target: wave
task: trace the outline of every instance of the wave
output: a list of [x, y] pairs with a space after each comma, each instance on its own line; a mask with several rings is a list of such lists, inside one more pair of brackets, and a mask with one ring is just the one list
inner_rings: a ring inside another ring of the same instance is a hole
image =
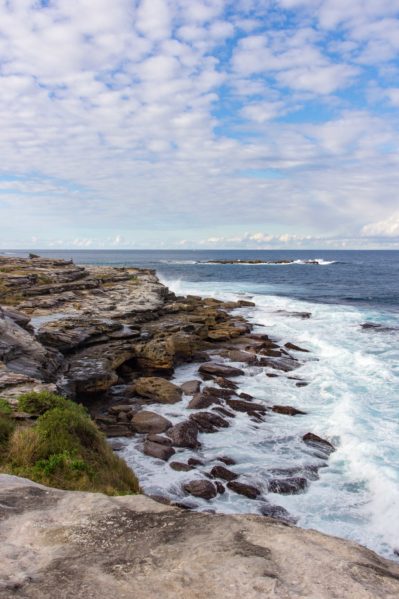
[[[266, 261], [253, 261], [237, 260], [231, 261], [225, 260], [186, 262], [187, 263], [201, 265], [221, 266], [226, 265], [253, 266], [280, 266], [303, 265], [316, 265], [325, 266], [334, 264], [338, 261], [327, 261], [321, 258], [301, 260], [300, 259], [296, 260]], [[173, 263], [179, 263], [178, 261]]]

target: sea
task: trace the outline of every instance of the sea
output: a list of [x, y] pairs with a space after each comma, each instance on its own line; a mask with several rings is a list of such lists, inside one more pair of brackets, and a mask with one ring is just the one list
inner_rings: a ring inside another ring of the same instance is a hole
[[[301, 436], [309, 431], [329, 440], [336, 448], [326, 467], [319, 469], [319, 479], [311, 482], [306, 492], [295, 495], [266, 494], [267, 501], [284, 508], [297, 519], [298, 525], [358, 542], [391, 559], [398, 559], [399, 553], [399, 251], [330, 251], [325, 250], [221, 251], [106, 250], [64, 251], [42, 250], [40, 255], [73, 259], [76, 263], [137, 266], [155, 269], [161, 281], [178, 295], [192, 294], [229, 300], [248, 299], [255, 302], [255, 308], [241, 308], [240, 313], [253, 323], [255, 332], [265, 333], [283, 344], [289, 341], [310, 351], [296, 356], [304, 362], [294, 373], [309, 385], [297, 388], [295, 379], [285, 376], [267, 378], [257, 367], [245, 367], [245, 375], [238, 379], [241, 390], [266, 403], [291, 405], [307, 413], [303, 416], [289, 417], [279, 414], [270, 414], [264, 423], [250, 423], [246, 414], [238, 415], [231, 427], [213, 435], [203, 435], [204, 445], [201, 457], [206, 461], [223, 454], [236, 460], [235, 470], [247, 480], [266, 489], [270, 470], [308, 464], [314, 458], [305, 451]], [[156, 494], [167, 494], [175, 499], [181, 496], [181, 483], [191, 479], [193, 474], [172, 471], [169, 467], [143, 455], [135, 440], [127, 443], [122, 454], [135, 470], [145, 491]], [[200, 510], [212, 509], [226, 513], [259, 513], [259, 503], [233, 493], [228, 493], [196, 507]], [[196, 367], [187, 365], [176, 369], [175, 382], [181, 382], [196, 376]], [[180, 407], [162, 406], [162, 412], [175, 423], [182, 419], [185, 404]], [[208, 263], [212, 260], [241, 260], [234, 264]], [[301, 311], [312, 315], [307, 320], [294, 315]], [[179, 456], [180, 462], [192, 454], [185, 450]], [[251, 260], [261, 260], [260, 264], [247, 264]], [[27, 255], [11, 249], [10, 254]]]

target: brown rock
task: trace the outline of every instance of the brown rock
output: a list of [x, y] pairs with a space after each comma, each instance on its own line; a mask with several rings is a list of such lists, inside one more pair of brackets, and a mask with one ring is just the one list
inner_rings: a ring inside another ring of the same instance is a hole
[[172, 440], [162, 435], [156, 434], [148, 434], [146, 438], [146, 440], [163, 445], [170, 446], [172, 445]]
[[236, 481], [231, 481], [227, 483], [227, 487], [231, 490], [237, 493], [245, 496], [251, 499], [256, 499], [260, 494], [260, 490], [253, 486], [243, 483]]
[[240, 350], [226, 350], [219, 354], [226, 358], [227, 358], [233, 362], [240, 362], [249, 364], [255, 362], [256, 356], [252, 353]]
[[280, 506], [269, 504], [261, 505], [260, 512], [262, 515], [287, 523], [295, 523], [296, 519], [292, 516], [289, 513], [286, 509]]
[[172, 423], [167, 419], [162, 416], [151, 411], [141, 411], [134, 415], [131, 421], [131, 425], [134, 430], [139, 433], [161, 433], [165, 431], [171, 427]]
[[272, 406], [272, 411], [280, 414], [292, 416], [299, 415], [303, 415], [307, 413], [290, 406], [276, 405]]
[[144, 444], [144, 454], [156, 458], [160, 459], [164, 461], [168, 461], [171, 456], [175, 454], [175, 450], [173, 448], [146, 440]]
[[222, 428], [226, 428], [230, 425], [225, 419], [218, 415], [211, 412], [199, 412], [190, 416], [190, 421], [194, 422], [197, 426], [200, 432], [207, 433], [212, 433], [217, 432], [218, 429]]
[[308, 482], [305, 478], [301, 477], [291, 477], [293, 478], [279, 479], [272, 479], [268, 481], [268, 488], [269, 492], [287, 495], [297, 494], [303, 492], [308, 487]]
[[190, 401], [188, 405], [188, 409], [205, 409], [214, 404], [220, 404], [220, 400], [215, 396], [203, 392], [195, 394], [191, 401]]
[[288, 348], [287, 349], [296, 351], [309, 353], [309, 350], [302, 348], [292, 343], [288, 342], [289, 343], [286, 343], [284, 347]]
[[204, 463], [204, 462], [196, 458], [189, 458], [188, 460], [188, 464], [192, 466], [203, 465]]
[[247, 402], [243, 400], [233, 399], [227, 399], [226, 402], [228, 406], [234, 410], [242, 412], [246, 412], [251, 415], [256, 414], [265, 414], [267, 410], [265, 406], [262, 404], [253, 403]]
[[210, 475], [214, 478], [221, 478], [228, 481], [232, 481], [237, 479], [239, 475], [229, 470], [223, 466], [217, 466], [219, 465], [215, 466], [214, 466], [210, 472]]
[[178, 471], [189, 471], [193, 469], [193, 466], [185, 463], [179, 462], [170, 462], [169, 465], [173, 470]]
[[177, 447], [183, 447], [193, 449], [199, 448], [200, 444], [197, 439], [198, 435], [198, 427], [194, 422], [190, 421], [184, 421], [177, 424], [168, 430], [167, 435], [172, 441], [172, 444]]
[[211, 379], [219, 386], [224, 389], [229, 389], [234, 390], [238, 388], [238, 386], [235, 382], [231, 381], [228, 379], [221, 376], [215, 376]]
[[234, 413], [229, 410], [225, 409], [226, 408], [219, 406], [217, 406], [212, 408], [213, 411], [217, 412], [223, 416], [225, 416], [231, 418], [235, 418], [236, 416]]
[[222, 457], [217, 457], [217, 461], [218, 460], [222, 462], [227, 465], [235, 465], [236, 463], [236, 461], [230, 457], [228, 456], [220, 456]]
[[196, 497], [200, 497], [208, 500], [213, 498], [217, 496], [217, 491], [216, 487], [212, 482], [205, 480], [193, 480], [183, 486], [185, 492]]
[[306, 433], [302, 438], [304, 442], [308, 445], [321, 449], [330, 453], [335, 452], [335, 447], [328, 441], [312, 433]]
[[217, 487], [217, 492], [220, 494], [224, 494], [225, 492], [225, 488], [223, 484], [219, 481], [215, 481], [216, 489]]
[[174, 404], [181, 400], [182, 393], [181, 389], [169, 381], [159, 377], [142, 377], [137, 380], [135, 384], [135, 392], [139, 395], [157, 402], [167, 404]]
[[244, 371], [238, 368], [221, 364], [210, 362], [200, 365], [199, 371], [201, 374], [208, 375], [227, 377], [232, 377], [244, 375]]
[[186, 395], [194, 395], [200, 391], [201, 383], [199, 380], [190, 380], [192, 381], [187, 381], [181, 385], [181, 388], [185, 396]]

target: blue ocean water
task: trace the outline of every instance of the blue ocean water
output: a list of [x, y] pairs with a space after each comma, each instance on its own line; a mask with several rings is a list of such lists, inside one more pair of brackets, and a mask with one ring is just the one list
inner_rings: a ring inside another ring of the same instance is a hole
[[[133, 265], [156, 269], [162, 281], [178, 294], [190, 293], [232, 299], [239, 297], [252, 298], [257, 307], [241, 310], [245, 317], [253, 322], [256, 331], [265, 332], [283, 343], [291, 341], [311, 351], [299, 357], [305, 361], [295, 374], [310, 383], [299, 389], [289, 377], [267, 378], [257, 368], [247, 368], [245, 376], [239, 380], [240, 389], [267, 403], [292, 405], [306, 412], [306, 416], [294, 418], [273, 414], [262, 424], [249, 426], [245, 416], [236, 418], [234, 424], [216, 435], [204, 435], [204, 459], [223, 453], [237, 459], [237, 469], [247, 480], [265, 488], [269, 469], [305, 464], [310, 457], [303, 452], [300, 436], [309, 431], [331, 440], [338, 449], [330, 458], [328, 467], [320, 470], [320, 479], [311, 483], [307, 492], [300, 495], [284, 496], [268, 493], [267, 499], [284, 507], [297, 518], [300, 525], [357, 541], [392, 559], [399, 545], [399, 252], [391, 251], [61, 251], [41, 251], [42, 255], [74, 259], [76, 263]], [[144, 488], [150, 492], [165, 492], [172, 496], [179, 496], [181, 484], [191, 473], [178, 473], [144, 456], [133, 440], [125, 449], [124, 456], [134, 467]], [[259, 505], [234, 494], [226, 494], [213, 500], [215, 509], [225, 512], [258, 512]], [[262, 260], [266, 261], [293, 260], [291, 265], [206, 264], [208, 260], [219, 259]], [[192, 366], [184, 366], [176, 371], [176, 382], [192, 378], [196, 373]], [[184, 408], [165, 406], [162, 412], [176, 422], [183, 417]], [[311, 317], [305, 320], [286, 313], [311, 312]]]

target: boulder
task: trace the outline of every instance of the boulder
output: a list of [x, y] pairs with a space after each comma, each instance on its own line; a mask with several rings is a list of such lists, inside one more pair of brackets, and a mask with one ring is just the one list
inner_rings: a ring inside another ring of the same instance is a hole
[[172, 444], [177, 447], [183, 447], [192, 449], [196, 449], [201, 445], [198, 441], [198, 427], [194, 422], [190, 421], [184, 421], [175, 425], [167, 431], [167, 436], [172, 440]]
[[236, 463], [236, 461], [232, 458], [228, 456], [221, 456], [216, 458], [217, 460], [222, 462], [227, 465], [235, 465]]
[[184, 472], [192, 470], [194, 467], [191, 465], [181, 462], [170, 462], [169, 465], [173, 470], [178, 471], [182, 471]]
[[198, 479], [185, 484], [183, 488], [185, 492], [196, 497], [200, 497], [208, 500], [216, 497], [217, 493], [217, 489], [215, 485], [211, 482], [206, 480]]
[[219, 354], [223, 357], [228, 359], [233, 362], [240, 362], [249, 364], [255, 362], [256, 356], [252, 353], [240, 350], [225, 350]]
[[181, 389], [182, 389], [184, 395], [194, 395], [200, 391], [201, 383], [199, 380], [190, 380], [192, 381], [187, 381], [181, 385]]
[[272, 479], [268, 481], [268, 488], [269, 492], [287, 495], [291, 495], [300, 493], [307, 489], [308, 483], [307, 479], [302, 477], [291, 477], [293, 478], [277, 479]]
[[290, 342], [287, 342], [284, 347], [290, 350], [296, 351], [309, 353], [309, 350], [302, 348]]
[[210, 472], [210, 475], [214, 478], [219, 478], [223, 479], [227, 481], [232, 481], [237, 479], [239, 475], [235, 473], [228, 469], [223, 466], [215, 465]]
[[217, 430], [221, 428], [225, 428], [229, 427], [229, 423], [225, 419], [218, 415], [211, 412], [198, 412], [190, 416], [190, 421], [195, 423], [198, 428], [200, 432], [207, 433], [212, 433], [217, 432]]
[[142, 411], [135, 414], [131, 420], [131, 425], [134, 430], [139, 433], [161, 433], [165, 431], [170, 428], [172, 424], [169, 420], [162, 416], [154, 412], [150, 411]]
[[255, 499], [261, 494], [260, 490], [253, 486], [248, 484], [239, 482], [234, 480], [227, 483], [227, 487], [231, 490], [238, 494], [243, 495], [251, 499]]
[[275, 405], [271, 408], [273, 412], [285, 415], [293, 416], [298, 415], [304, 415], [307, 413], [295, 408], [291, 406]]
[[335, 447], [328, 441], [322, 438], [315, 434], [309, 432], [302, 437], [303, 441], [308, 445], [315, 448], [323, 450], [324, 452], [331, 453], [335, 451]]
[[264, 516], [272, 518], [281, 521], [285, 523], [290, 523], [294, 524], [297, 519], [290, 515], [288, 511], [284, 507], [270, 504], [263, 504], [260, 509], [260, 513]]
[[144, 454], [164, 461], [168, 461], [171, 456], [175, 454], [175, 450], [171, 447], [161, 444], [146, 440], [144, 444]]
[[136, 346], [136, 353], [139, 366], [144, 369], [152, 371], [172, 371], [174, 366], [175, 349], [172, 337], [169, 337], [165, 339], [154, 338], [143, 344]]
[[166, 404], [174, 404], [181, 400], [182, 394], [181, 389], [169, 381], [159, 377], [141, 377], [136, 381], [134, 389], [138, 395], [149, 399], [155, 402]]
[[260, 414], [264, 415], [267, 411], [267, 409], [263, 404], [259, 404], [237, 399], [227, 399], [226, 404], [231, 408], [236, 411], [249, 413], [249, 415]]
[[172, 443], [171, 439], [159, 434], [148, 434], [146, 438], [146, 440], [163, 445], [171, 446], [173, 444]]
[[218, 413], [222, 415], [223, 416], [231, 418], [235, 418], [236, 416], [234, 413], [229, 410], [228, 410], [223, 407], [219, 406], [216, 406], [212, 408], [213, 411]]
[[202, 392], [203, 393], [196, 393], [189, 403], [187, 407], [189, 409], [205, 409], [214, 404], [220, 404], [220, 400], [215, 396], [210, 395], [206, 393]]
[[204, 465], [204, 462], [199, 459], [191, 457], [191, 458], [188, 459], [188, 464], [192, 466]]
[[230, 366], [223, 364], [210, 362], [200, 365], [199, 372], [204, 375], [218, 376], [227, 377], [233, 377], [240, 376], [245, 374], [243, 370]]
[[218, 386], [224, 389], [236, 390], [238, 387], [237, 383], [221, 376], [214, 376], [210, 377]]

